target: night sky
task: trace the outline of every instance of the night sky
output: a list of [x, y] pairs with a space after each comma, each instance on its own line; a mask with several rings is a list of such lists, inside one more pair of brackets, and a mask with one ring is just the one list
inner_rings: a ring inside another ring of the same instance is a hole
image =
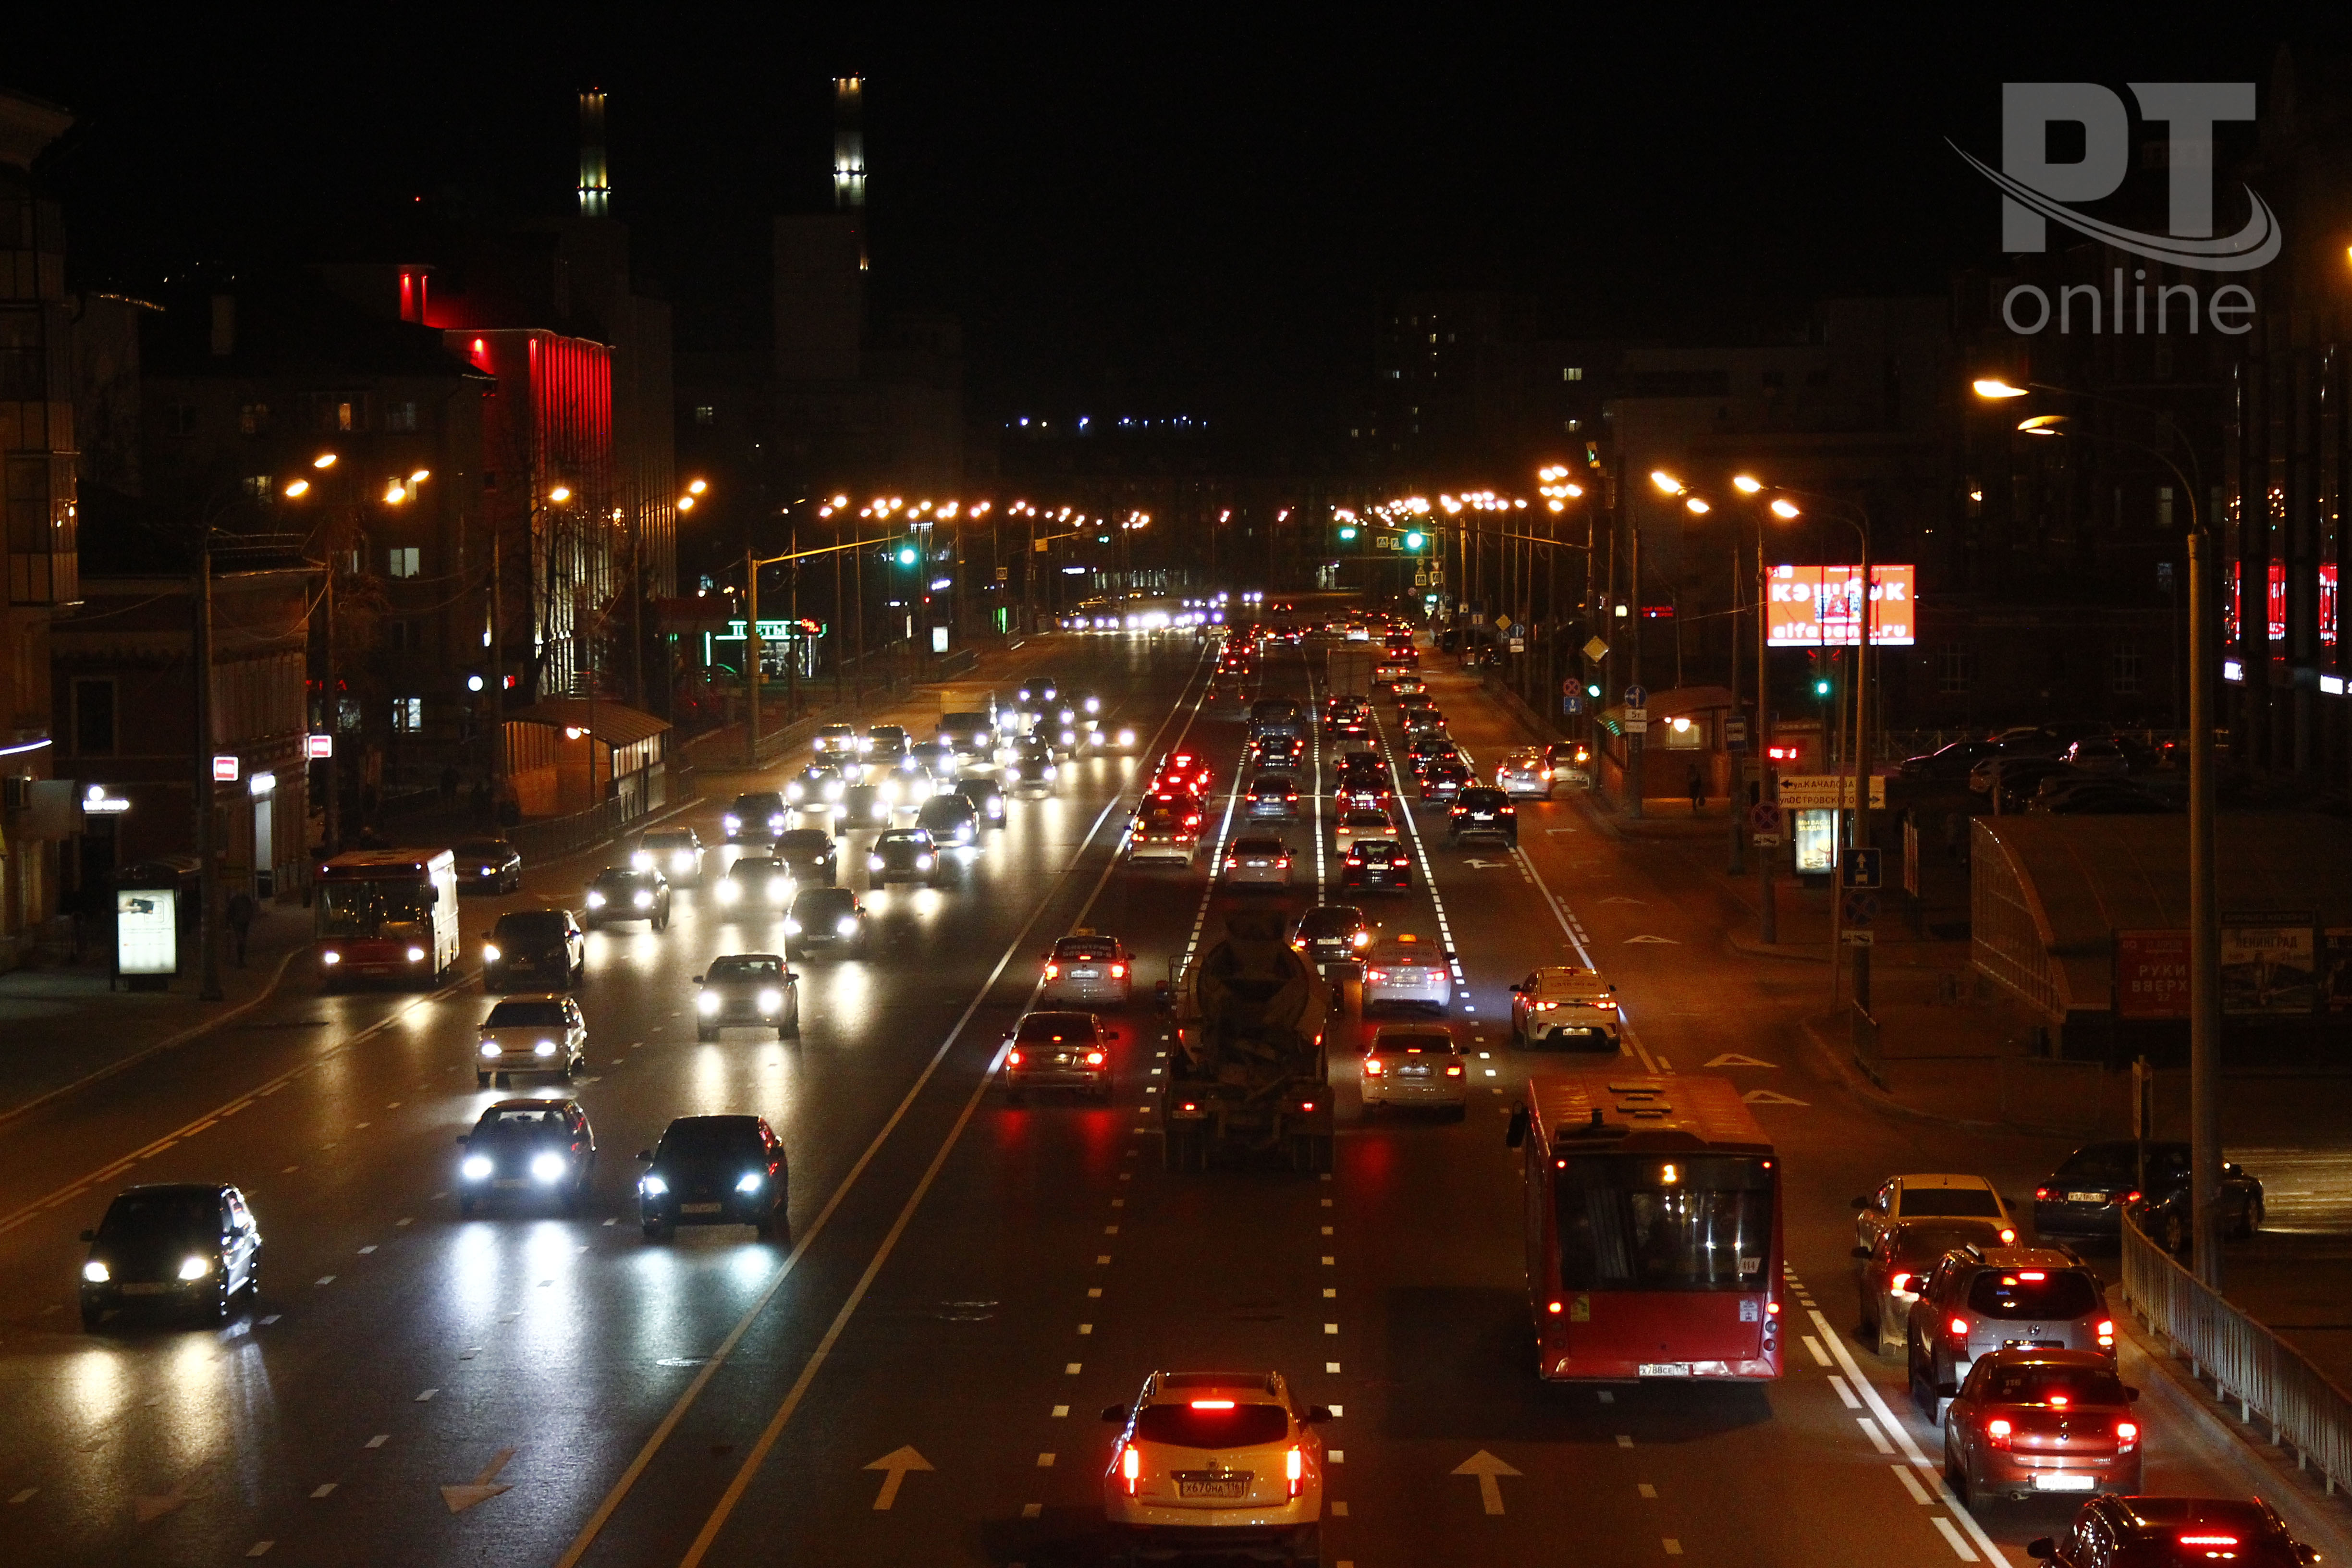
[[1831, 293], [1942, 290], [1952, 268], [1995, 261], [1996, 196], [1942, 142], [1995, 154], [2000, 82], [2023, 78], [2264, 79], [2281, 41], [2345, 47], [2294, 12], [2179, 12], [1953, 8], [1950, 22], [1899, 26], [1900, 6], [1791, 24], [1755, 11], [1643, 9], [1639, 23], [1557, 7], [1539, 24], [1466, 6], [1406, 24], [1356, 11], [1211, 14], [1193, 7], [1108, 7], [1006, 21], [992, 6], [929, 13], [696, 8], [693, 21], [648, 23], [647, 13], [482, 7], [389, 26], [390, 11], [226, 12], [128, 27], [91, 6], [16, 18], [0, 82], [65, 104], [81, 122], [46, 168], [68, 203], [79, 281], [142, 289], [200, 263], [226, 267], [400, 249], [420, 214], [490, 221], [568, 209], [577, 170], [573, 92], [593, 80], [609, 91], [615, 212], [631, 225], [643, 274], [677, 305], [681, 347], [759, 346], [765, 331], [769, 216], [829, 205], [831, 76], [866, 75], [876, 296], [882, 307], [954, 312], [967, 326], [974, 409], [1175, 413], [1234, 419], [1310, 413], [1365, 372], [1375, 303], [1388, 290], [1486, 287], [1552, 294], [1577, 330], [1692, 336], [1758, 329]]

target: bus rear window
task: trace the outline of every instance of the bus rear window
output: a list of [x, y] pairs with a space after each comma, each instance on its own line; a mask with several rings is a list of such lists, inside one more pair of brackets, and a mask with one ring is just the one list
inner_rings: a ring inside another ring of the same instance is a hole
[[1773, 1173], [1760, 1159], [1719, 1155], [1670, 1157], [1614, 1154], [1569, 1154], [1567, 1168], [1554, 1173], [1562, 1288], [1569, 1290], [1763, 1290], [1772, 1231]]
[[2050, 1321], [2073, 1319], [2093, 1310], [2097, 1295], [2089, 1279], [2077, 1269], [1999, 1270], [1990, 1268], [1979, 1274], [1969, 1289], [1969, 1304], [1972, 1310], [1994, 1319]]

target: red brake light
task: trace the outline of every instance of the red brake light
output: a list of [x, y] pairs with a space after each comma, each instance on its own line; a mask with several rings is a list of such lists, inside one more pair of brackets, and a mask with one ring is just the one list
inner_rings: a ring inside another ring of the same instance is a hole
[[2138, 1202], [2143, 1194], [2138, 1191], [2135, 1190], [2123, 1193], [2117, 1201], [2124, 1204]]
[[1054, 979], [1058, 977], [1058, 963], [1049, 963], [1045, 967], [1045, 976], [1048, 979]]
[[1127, 973], [1127, 966], [1122, 963], [1113, 963], [1110, 969], [1110, 973], [1113, 978], [1124, 978]]
[[1452, 1077], [1458, 1077], [1462, 1076], [1464, 1069], [1461, 1064], [1456, 1063], [1448, 1065], [1445, 1070], [1445, 1076]]
[[1137, 1489], [1140, 1466], [1139, 1450], [1131, 1443], [1124, 1446], [1120, 1462], [1120, 1470], [1129, 1495], [1134, 1495]]
[[1563, 1302], [1554, 1300], [1548, 1302], [1548, 1312], [1552, 1315], [1560, 1315], [1563, 1310]]
[[1203, 1399], [1190, 1402], [1190, 1407], [1198, 1410], [1230, 1410], [1235, 1408], [1235, 1402], [1228, 1399]]
[[2012, 1425], [2007, 1418], [1994, 1417], [1986, 1423], [1986, 1435], [1990, 1447], [1998, 1449], [2006, 1449], [2011, 1446]]
[[1409, 867], [1409, 858], [1399, 856], [1391, 862], [1394, 868], [1402, 868]]
[[2021, 1271], [2016, 1278], [2022, 1280], [2031, 1281], [2042, 1281], [2046, 1279], [2047, 1276], [2045, 1271]]
[[2070, 1396], [2063, 1394], [2053, 1394], [2050, 1396], [2049, 1403], [2054, 1407], [2064, 1407], [2070, 1404]]
[[1008, 1051], [1006, 1059], [1009, 1065], [1020, 1065], [1023, 1060], [1022, 1053], [1017, 1049], [1013, 1049]]
[[1953, 1337], [1965, 1339], [1969, 1331], [1969, 1325], [1967, 1320], [1955, 1316], [1948, 1322], [1948, 1330]]
[[1908, 1271], [1898, 1271], [1890, 1276], [1888, 1288], [1891, 1293], [1898, 1293], [1904, 1291], [1913, 1276]]
[[2053, 1194], [2053, 1189], [2046, 1187], [2037, 1187], [2034, 1194], [2037, 1201], [2050, 1201]]
[[1288, 1449], [1286, 1463], [1289, 1496], [1296, 1498], [1300, 1490], [1303, 1474], [1303, 1452], [1298, 1446], [1294, 1445]]
[[2119, 1444], [2125, 1446], [2129, 1446], [2137, 1442], [2138, 1436], [2138, 1427], [2135, 1422], [2126, 1420], [2116, 1423], [2116, 1435]]
[[2003, 1227], [2000, 1232], [2000, 1240], [2004, 1246], [2012, 1245], [2015, 1239], [2015, 1232], [2012, 1228]]
[[2181, 1545], [2218, 1547], [2233, 1547], [2241, 1543], [2239, 1538], [2233, 1535], [2216, 1533], [2180, 1534], [2177, 1539]]
[[1381, 1058], [1374, 1057], [1368, 1057], [1364, 1063], [1364, 1071], [1369, 1076], [1379, 1076], [1384, 1072], [1384, 1065]]
[[1105, 1060], [1104, 1053], [1098, 1050], [1087, 1052], [1086, 1058], [1087, 1064], [1090, 1066], [1101, 1066]]

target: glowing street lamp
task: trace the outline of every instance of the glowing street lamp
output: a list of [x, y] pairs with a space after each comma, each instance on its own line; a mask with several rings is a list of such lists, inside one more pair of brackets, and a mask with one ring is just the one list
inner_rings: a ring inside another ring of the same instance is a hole
[[2005, 399], [2027, 395], [2029, 389], [2012, 384], [1995, 377], [1986, 377], [1975, 380], [1972, 384], [1977, 395], [1990, 399]]
[[307, 494], [310, 487], [308, 479], [297, 479], [289, 483], [284, 489], [284, 494], [290, 499], [298, 499]]
[[338, 454], [331, 451], [323, 453], [313, 459], [313, 468], [323, 470], [333, 467], [338, 460]]
[[551, 487], [548, 492], [548, 499], [558, 505], [569, 502], [572, 497], [572, 492], [568, 486], [560, 483]]

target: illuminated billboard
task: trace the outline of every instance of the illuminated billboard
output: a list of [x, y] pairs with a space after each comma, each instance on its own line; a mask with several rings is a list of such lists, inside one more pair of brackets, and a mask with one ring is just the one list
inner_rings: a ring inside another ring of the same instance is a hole
[[[1781, 564], [1772, 567], [1767, 586], [1768, 643], [1774, 647], [1852, 646], [1858, 642], [1862, 610], [1860, 570], [1855, 566]], [[1910, 564], [1874, 564], [1871, 569], [1872, 646], [1912, 646], [1916, 641], [1916, 567]]]

